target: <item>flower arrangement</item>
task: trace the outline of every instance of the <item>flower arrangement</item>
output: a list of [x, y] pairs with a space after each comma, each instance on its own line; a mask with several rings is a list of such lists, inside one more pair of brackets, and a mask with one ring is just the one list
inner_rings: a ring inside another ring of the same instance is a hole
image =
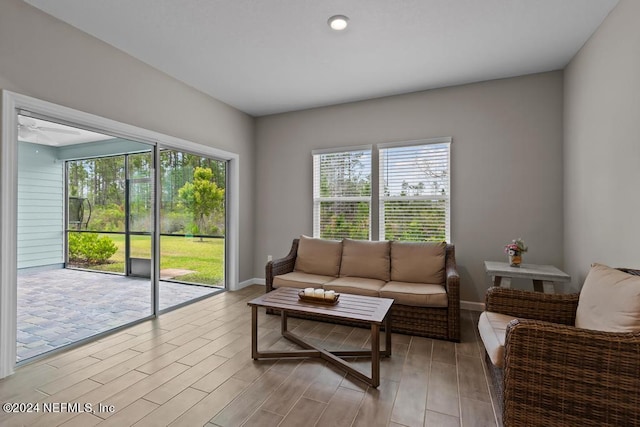
[[505, 253], [512, 256], [521, 253], [527, 252], [528, 248], [522, 238], [517, 238], [519, 239], [515, 239], [510, 243], [506, 245], [505, 245], [504, 249]]

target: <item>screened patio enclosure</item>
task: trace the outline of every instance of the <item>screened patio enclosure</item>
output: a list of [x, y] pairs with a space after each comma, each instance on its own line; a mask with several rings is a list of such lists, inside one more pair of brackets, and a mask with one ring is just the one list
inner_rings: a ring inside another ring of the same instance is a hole
[[18, 362], [69, 344], [149, 317], [155, 314], [219, 292], [225, 288], [226, 162], [159, 147], [155, 144], [132, 141], [32, 117], [19, 116], [18, 167], [18, 331]]

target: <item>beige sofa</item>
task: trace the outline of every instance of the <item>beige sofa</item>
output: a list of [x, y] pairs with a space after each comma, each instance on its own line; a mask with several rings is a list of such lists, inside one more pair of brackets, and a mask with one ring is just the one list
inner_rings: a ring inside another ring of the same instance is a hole
[[321, 288], [337, 292], [395, 299], [391, 310], [393, 331], [454, 341], [460, 340], [459, 299], [459, 276], [456, 269], [454, 246], [444, 244], [384, 241], [369, 241], [346, 239], [339, 241], [302, 237], [294, 240], [290, 253], [284, 258], [269, 262], [266, 267], [266, 292], [281, 287], [290, 287], [303, 289], [308, 287]]

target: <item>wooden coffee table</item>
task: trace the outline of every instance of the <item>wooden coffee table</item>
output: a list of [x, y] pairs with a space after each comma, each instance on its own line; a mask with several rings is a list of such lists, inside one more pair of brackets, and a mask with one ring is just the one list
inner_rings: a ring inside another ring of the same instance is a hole
[[[320, 358], [342, 369], [374, 387], [378, 387], [380, 383], [380, 356], [391, 357], [391, 316], [389, 311], [394, 299], [361, 296], [342, 293], [336, 305], [325, 305], [300, 301], [298, 297], [299, 289], [283, 287], [265, 294], [247, 303], [252, 308], [252, 356], [254, 360], [270, 358], [290, 358], [313, 357]], [[351, 321], [370, 325], [371, 333], [371, 350], [337, 351], [329, 351], [307, 342], [297, 335], [287, 330], [287, 322], [288, 314], [308, 314], [329, 319], [335, 319]], [[270, 308], [281, 311], [281, 335], [305, 349], [297, 351], [258, 351], [258, 307]], [[348, 364], [343, 358], [348, 357], [364, 357], [371, 357], [371, 378], [365, 374]], [[385, 327], [385, 349], [380, 352], [380, 327], [383, 323]]]

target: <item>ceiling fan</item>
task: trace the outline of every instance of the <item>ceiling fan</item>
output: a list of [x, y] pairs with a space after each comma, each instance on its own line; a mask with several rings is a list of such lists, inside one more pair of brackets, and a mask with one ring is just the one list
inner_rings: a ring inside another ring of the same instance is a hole
[[37, 143], [40, 139], [56, 144], [56, 139], [52, 134], [81, 135], [80, 131], [65, 127], [62, 125], [58, 125], [61, 127], [45, 126], [41, 124], [47, 124], [47, 122], [37, 120], [26, 116], [18, 115], [18, 130], [19, 138], [25, 140], [30, 140]]

